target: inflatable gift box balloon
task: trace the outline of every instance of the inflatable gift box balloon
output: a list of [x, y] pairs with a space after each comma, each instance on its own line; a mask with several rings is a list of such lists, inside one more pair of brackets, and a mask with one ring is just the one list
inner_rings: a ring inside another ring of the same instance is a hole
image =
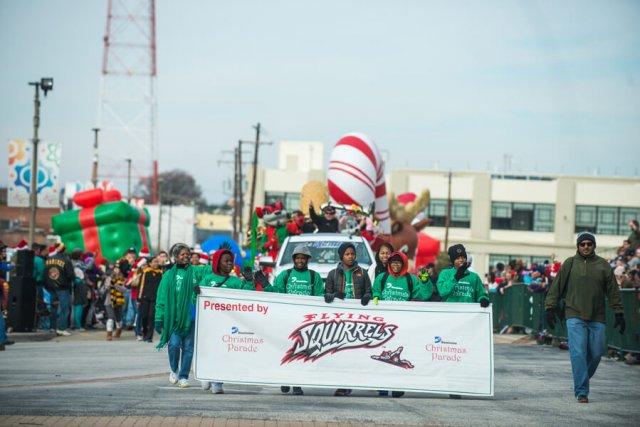
[[78, 210], [67, 211], [53, 217], [52, 226], [54, 233], [60, 236], [63, 242], [69, 250], [78, 248], [86, 252], [93, 252], [97, 257], [113, 262], [121, 258], [128, 248], [133, 247], [140, 251], [149, 253], [150, 243], [148, 231], [150, 219], [147, 209], [132, 206], [122, 201], [120, 193], [116, 190], [91, 189], [77, 193], [73, 199], [75, 204], [82, 208]]

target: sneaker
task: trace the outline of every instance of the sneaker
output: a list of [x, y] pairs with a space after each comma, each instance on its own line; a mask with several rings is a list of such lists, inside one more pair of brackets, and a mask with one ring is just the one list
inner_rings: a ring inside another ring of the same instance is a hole
[[586, 396], [578, 396], [578, 398], [577, 399], [579, 403], [589, 403], [588, 397]]
[[171, 372], [169, 376], [169, 383], [172, 384], [176, 384], [178, 381], [177, 375], [175, 373]]
[[189, 386], [189, 384], [188, 380], [183, 378], [178, 381], [178, 387], [181, 388], [188, 388]]
[[56, 330], [56, 334], [59, 336], [69, 336], [72, 334], [69, 331], [65, 330]]
[[293, 387], [293, 391], [292, 394], [295, 395], [302, 395], [304, 394], [302, 388], [300, 387]]
[[402, 391], [392, 391], [391, 396], [394, 398], [398, 398], [402, 397], [405, 393]]
[[79, 328], [75, 330], [78, 332], [84, 332], [87, 330], [84, 328]]
[[290, 386], [281, 386], [280, 389], [282, 393], [289, 393], [290, 389]]
[[224, 394], [223, 385], [223, 384], [218, 382], [214, 382], [211, 391], [214, 394]]
[[211, 387], [211, 382], [207, 381], [201, 381], [201, 389], [204, 391], [208, 391]]
[[138, 335], [137, 337], [136, 335], [136, 341], [143, 341], [144, 337], [143, 339], [143, 336]]

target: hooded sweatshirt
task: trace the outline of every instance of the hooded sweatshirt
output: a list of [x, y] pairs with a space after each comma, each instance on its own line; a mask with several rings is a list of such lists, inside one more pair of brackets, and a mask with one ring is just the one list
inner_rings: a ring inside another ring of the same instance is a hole
[[231, 255], [233, 257], [232, 252], [226, 249], [219, 249], [213, 254], [212, 259], [211, 272], [202, 278], [199, 286], [206, 287], [217, 287], [234, 289], [255, 290], [253, 283], [243, 281], [237, 277], [228, 275], [223, 275], [220, 269], [220, 262], [222, 255], [226, 253]]
[[[387, 267], [387, 272], [380, 273], [376, 278], [372, 287], [373, 291], [373, 297], [388, 301], [428, 301], [433, 292], [433, 288], [430, 282], [422, 282], [414, 275], [408, 273], [408, 260], [406, 256], [403, 252], [397, 251], [391, 254]], [[391, 266], [391, 258], [399, 255], [403, 263], [401, 271], [397, 274], [393, 273]], [[413, 290], [410, 294], [408, 277], [411, 278]], [[387, 275], [385, 283], [382, 283], [385, 275]]]
[[[310, 270], [307, 268], [300, 270], [293, 268], [279, 273], [275, 280], [273, 285], [267, 286], [264, 290], [267, 292], [273, 292], [299, 295], [324, 296], [324, 284], [320, 275], [316, 272], [312, 275]], [[288, 273], [287, 283], [284, 282]], [[313, 284], [311, 282], [313, 278]]]
[[438, 277], [437, 288], [443, 302], [461, 302], [468, 303], [479, 302], [483, 299], [489, 299], [486, 291], [479, 276], [474, 272], [466, 270], [464, 276], [458, 280], [455, 279], [457, 269], [452, 266], [441, 271]]

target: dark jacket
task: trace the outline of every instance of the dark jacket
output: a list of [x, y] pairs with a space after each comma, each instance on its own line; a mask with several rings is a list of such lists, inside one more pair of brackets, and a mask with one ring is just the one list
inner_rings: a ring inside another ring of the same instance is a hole
[[57, 254], [47, 258], [45, 262], [45, 274], [44, 272], [45, 287], [49, 290], [55, 291], [56, 290], [71, 290], [74, 282], [75, 276], [71, 260], [64, 254]]
[[337, 233], [339, 229], [339, 224], [338, 219], [334, 217], [332, 220], [328, 220], [322, 215], [317, 215], [313, 207], [310, 205], [309, 211], [310, 217], [316, 226], [319, 233]]
[[628, 240], [630, 244], [630, 248], [633, 250], [637, 249], [640, 245], [640, 229], [638, 230], [632, 230], [628, 238]]
[[566, 283], [566, 294], [565, 298], [567, 318], [580, 318], [587, 321], [605, 322], [605, 295], [611, 307], [615, 313], [623, 313], [623, 307], [619, 290], [610, 265], [602, 258], [594, 254], [586, 258], [577, 253], [573, 257], [565, 260], [559, 272], [556, 276], [547, 295], [545, 302], [545, 309], [555, 309], [559, 300], [563, 295]]
[[162, 277], [163, 273], [161, 269], [155, 269], [151, 267], [145, 267], [143, 270], [142, 276], [140, 280], [140, 289], [138, 297], [138, 301], [150, 301], [155, 302], [158, 290]]
[[[363, 295], [368, 294], [371, 298], [371, 282], [367, 273], [368, 272], [364, 270], [356, 263], [352, 269], [353, 291], [354, 295], [346, 295], [345, 298], [353, 298], [360, 299]], [[341, 261], [335, 269], [331, 270], [328, 274], [325, 283], [325, 293], [334, 294], [345, 293], [345, 278], [343, 265]]]

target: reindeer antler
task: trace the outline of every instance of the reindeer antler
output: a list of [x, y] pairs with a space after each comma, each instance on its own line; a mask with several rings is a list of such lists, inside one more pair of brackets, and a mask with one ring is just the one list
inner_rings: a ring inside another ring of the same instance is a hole
[[416, 200], [405, 205], [401, 205], [397, 200], [394, 193], [389, 193], [389, 210], [391, 218], [395, 221], [402, 223], [410, 223], [418, 213], [422, 211], [428, 206], [430, 198], [430, 194], [429, 190], [423, 190], [420, 195]]

